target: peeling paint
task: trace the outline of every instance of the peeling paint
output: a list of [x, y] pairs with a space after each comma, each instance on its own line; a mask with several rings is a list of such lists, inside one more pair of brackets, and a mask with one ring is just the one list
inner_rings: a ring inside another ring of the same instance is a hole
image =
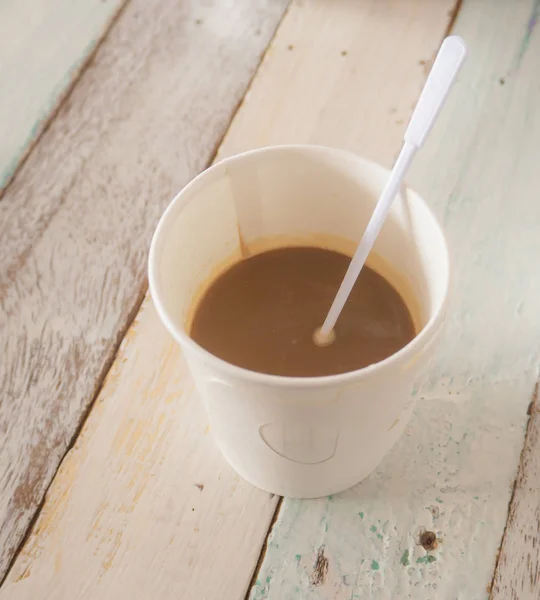
[[409, 566], [410, 564], [409, 555], [409, 551], [407, 548], [402, 555], [400, 560], [400, 564], [404, 566]]
[[417, 558], [416, 563], [421, 564], [429, 564], [434, 562], [438, 560], [437, 559], [434, 555], [427, 554], [427, 555]]

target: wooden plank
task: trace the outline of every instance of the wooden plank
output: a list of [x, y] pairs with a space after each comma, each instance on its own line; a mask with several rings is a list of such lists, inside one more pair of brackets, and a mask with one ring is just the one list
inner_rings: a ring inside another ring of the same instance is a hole
[[528, 425], [526, 441], [506, 529], [494, 579], [491, 596], [492, 600], [536, 600], [540, 594], [540, 417], [537, 387], [534, 404], [530, 407], [534, 410]]
[[[454, 296], [449, 323], [429, 376], [418, 389], [416, 416], [395, 449], [366, 481], [340, 496], [314, 502], [285, 501], [272, 532], [260, 574], [249, 598], [253, 600], [388, 598], [447, 598], [480, 599], [488, 596], [520, 456], [527, 419], [527, 410], [537, 377], [540, 353], [539, 316], [540, 280], [535, 276], [540, 249], [538, 189], [540, 185], [537, 150], [540, 140], [540, 29], [531, 27], [538, 5], [526, 0], [511, 3], [464, 0], [453, 30], [468, 40], [470, 56], [440, 121], [414, 166], [410, 182], [434, 205], [448, 233], [454, 262]], [[518, 483], [507, 545], [500, 560], [495, 598], [538, 598], [538, 460], [529, 458], [538, 452], [536, 416], [531, 425], [523, 476]]]
[[0, 110], [0, 193], [12, 177], [19, 163], [40, 135], [50, 116], [65, 96], [87, 60], [99, 43], [102, 37], [126, 0], [31, 0], [31, 2], [0, 2]]
[[175, 192], [208, 163], [284, 11], [287, 0], [250, 0], [207, 3], [135, 0], [128, 5], [65, 104], [7, 190], [0, 204], [0, 333], [1, 444], [0, 481], [0, 575], [5, 571], [111, 362], [121, 338], [144, 294], [147, 247], [158, 217]]
[[[204, 433], [206, 420], [194, 395], [180, 355], [161, 327], [150, 303], [143, 306], [74, 449], [63, 463], [35, 527], [0, 592], [0, 598], [13, 600], [56, 595], [74, 598], [182, 598], [243, 599], [278, 500], [241, 482], [222, 460]], [[404, 121], [425, 77], [421, 60], [429, 60], [444, 34], [453, 2], [397, 2], [393, 3], [336, 1], [296, 1], [285, 17], [219, 154], [277, 141], [311, 141], [338, 143], [357, 149], [390, 162], [403, 132]], [[376, 56], [390, 80], [396, 77], [400, 85], [385, 85]], [[376, 116], [384, 115], [382, 131]], [[321, 73], [328, 77], [322, 88]], [[362, 97], [370, 89], [371, 100]]]

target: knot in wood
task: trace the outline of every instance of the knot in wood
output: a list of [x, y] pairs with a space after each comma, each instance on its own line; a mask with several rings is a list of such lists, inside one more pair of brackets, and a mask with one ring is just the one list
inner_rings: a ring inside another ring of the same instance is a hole
[[425, 531], [421, 533], [419, 541], [420, 545], [423, 546], [426, 551], [430, 551], [436, 549], [438, 545], [437, 537], [435, 533], [431, 531]]

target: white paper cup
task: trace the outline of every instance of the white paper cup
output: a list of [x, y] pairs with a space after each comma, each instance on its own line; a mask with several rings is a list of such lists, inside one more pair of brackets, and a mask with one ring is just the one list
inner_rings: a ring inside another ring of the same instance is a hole
[[332, 376], [303, 378], [273, 376], [242, 369], [215, 357], [190, 339], [186, 328], [196, 300], [213, 277], [242, 256], [245, 250], [253, 252], [284, 245], [314, 245], [352, 251], [360, 239], [389, 172], [382, 167], [345, 151], [315, 146], [280, 146], [251, 151], [222, 161], [199, 175], [176, 196], [162, 217], [152, 241], [149, 263], [149, 281], [152, 298], [164, 324], [181, 347], [209, 416], [212, 431], [225, 458], [242, 477], [258, 487], [275, 494], [292, 497], [315, 497], [336, 493], [358, 483], [374, 469], [401, 434], [413, 411], [412, 385], [431, 354], [443, 322], [449, 286], [449, 257], [443, 232], [423, 200], [410, 189], [397, 199], [373, 249], [380, 259], [371, 263], [400, 290], [416, 319], [418, 334], [407, 346], [385, 360], [360, 370]]

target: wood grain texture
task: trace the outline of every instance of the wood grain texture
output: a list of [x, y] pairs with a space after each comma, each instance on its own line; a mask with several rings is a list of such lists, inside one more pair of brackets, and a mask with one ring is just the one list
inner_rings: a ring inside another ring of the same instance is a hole
[[46, 598], [87, 599], [242, 599], [277, 500], [254, 488], [235, 475], [219, 456], [178, 347], [162, 327], [150, 302], [145, 302], [140, 315], [131, 327], [80, 436], [64, 461], [48, 493], [46, 503], [37, 523], [0, 592], [1, 600]]
[[51, 115], [60, 103], [120, 9], [125, 4], [125, 0], [33, 0], [24, 2], [0, 2], [0, 125], [0, 193], [12, 177], [19, 163], [39, 136]]
[[535, 390], [534, 400], [531, 406], [532, 415], [528, 425], [526, 439], [514, 494], [511, 505], [505, 533], [492, 588], [491, 600], [536, 600], [540, 594], [540, 407], [538, 403], [538, 385]]
[[[0, 598], [14, 600], [63, 594], [71, 598], [182, 598], [243, 599], [278, 500], [239, 481], [203, 434], [202, 408], [195, 399], [182, 360], [161, 327], [150, 303], [142, 308], [78, 442], [62, 466], [50, 490], [44, 509], [1, 591]], [[352, 3], [347, 0], [331, 2], [295, 2], [283, 21], [219, 153], [223, 155], [257, 145], [285, 141], [339, 143], [341, 134], [344, 145], [390, 163], [404, 130], [404, 122], [425, 78], [423, 61], [429, 61], [445, 32], [453, 3], [397, 2], [391, 4], [376, 2]], [[321, 551], [318, 573], [309, 581], [322, 582], [334, 572]], [[294, 545], [286, 538], [284, 550], [273, 537], [268, 551], [274, 561]], [[385, 66], [387, 78], [397, 77], [400, 86], [386, 85], [377, 67], [377, 59]], [[321, 88], [321, 73], [328, 74], [328, 87]], [[306, 541], [314, 530], [307, 530], [299, 533]], [[382, 130], [376, 117], [384, 114]], [[370, 99], [363, 96], [373, 89]]]
[[93, 398], [144, 292], [147, 248], [158, 217], [175, 192], [208, 163], [286, 7], [286, 0], [183, 2], [134, 0], [124, 11], [73, 92], [14, 179], [0, 203], [0, 356], [0, 433], [0, 576], [5, 570]]
[[[342, 495], [314, 502], [284, 501], [270, 538], [267, 553], [250, 599], [356, 599], [440, 598], [472, 600], [487, 598], [503, 533], [527, 423], [527, 410], [538, 374], [540, 352], [539, 279], [536, 275], [540, 243], [540, 206], [537, 200], [540, 183], [537, 150], [540, 140], [540, 31], [532, 26], [537, 5], [527, 0], [511, 3], [464, 0], [453, 31], [466, 38], [471, 53], [434, 133], [414, 165], [410, 183], [435, 207], [448, 232], [454, 263], [454, 289], [451, 317], [429, 376], [415, 391], [419, 399], [415, 417], [396, 447], [366, 481]], [[538, 598], [538, 462], [529, 457], [538, 455], [536, 416], [530, 431], [523, 470], [515, 495], [515, 514], [510, 521], [504, 562], [500, 560], [496, 598]], [[323, 555], [326, 561], [325, 578], [315, 576]]]

